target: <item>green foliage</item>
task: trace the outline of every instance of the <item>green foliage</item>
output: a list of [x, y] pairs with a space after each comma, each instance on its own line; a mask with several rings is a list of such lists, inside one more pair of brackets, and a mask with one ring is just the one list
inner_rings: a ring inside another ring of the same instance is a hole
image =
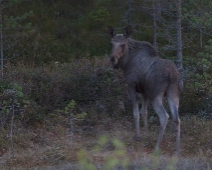
[[75, 109], [76, 109], [76, 104], [75, 100], [71, 100], [65, 107], [64, 110], [58, 110], [58, 112], [66, 115], [71, 117], [72, 121], [76, 120], [78, 121], [80, 121], [84, 120], [87, 115], [87, 114], [86, 112], [78, 113], [77, 113]]
[[212, 19], [209, 17], [211, 14], [211, 10], [212, 5], [211, 1], [208, 0], [202, 1], [201, 2], [197, 0], [190, 0], [185, 2], [182, 8], [183, 16], [185, 21], [187, 21], [187, 25], [188, 24], [194, 28], [198, 28], [197, 29], [201, 28], [203, 29], [211, 27], [212, 23]]
[[11, 28], [15, 29], [13, 28], [24, 28], [26, 25], [29, 29], [31, 25], [31, 23], [27, 23], [27, 24], [23, 26], [22, 24], [21, 26], [21, 22], [22, 22], [28, 18], [33, 16], [33, 12], [31, 11], [27, 13], [26, 13], [21, 16], [17, 16], [13, 17], [15, 16], [10, 16], [4, 15], [4, 20], [5, 24], [2, 26], [5, 27], [8, 29]]
[[0, 79], [0, 93], [3, 94], [4, 90], [10, 87], [11, 85], [9, 82], [5, 81], [2, 79]]
[[[1, 7], [0, 7], [2, 12], [0, 17], [2, 32], [2, 37], [1, 41], [3, 49], [1, 49], [2, 51], [1, 59], [4, 60], [9, 60], [13, 58], [16, 58], [22, 54], [22, 53], [25, 49], [20, 47], [24, 44], [26, 44], [26, 40], [32, 33], [32, 27], [31, 29], [32, 23], [28, 20], [33, 16], [33, 12], [32, 10], [26, 11], [22, 11], [18, 8], [19, 4], [20, 6], [24, 4], [26, 2], [22, 0], [11, 0], [7, 1], [1, 2]], [[18, 10], [18, 13], [15, 11]], [[12, 9], [14, 10], [9, 10]]]
[[199, 112], [203, 110], [207, 110], [211, 107], [211, 103], [212, 97], [211, 99], [212, 89], [212, 40], [208, 40], [208, 45], [205, 45], [204, 50], [204, 52], [199, 52], [198, 54], [198, 58], [195, 59], [195, 61], [196, 65], [191, 67], [190, 65], [190, 70], [187, 76], [187, 85], [186, 83], [187, 92], [183, 95], [182, 100], [182, 109], [184, 109], [190, 112]]
[[[25, 119], [25, 115], [24, 115], [26, 110], [29, 106], [30, 102], [29, 101], [23, 93], [22, 86], [16, 83], [11, 83], [6, 86], [3, 87], [2, 90], [0, 97], [1, 100], [0, 101], [1, 108], [0, 112], [1, 128], [5, 128], [5, 126], [7, 126], [9, 120], [12, 114], [15, 114], [16, 118], [22, 121], [22, 123], [27, 123], [22, 120]], [[6, 85], [6, 82], [5, 83]]]
[[[124, 103], [127, 99], [126, 90], [126, 86], [123, 82], [122, 73], [111, 69], [106, 65], [107, 61], [101, 60], [94, 61], [84, 60], [73, 60], [72, 63], [60, 64], [62, 63], [57, 62], [47, 66], [32, 68], [24, 66], [21, 64], [17, 66], [12, 66], [8, 65], [8, 73], [4, 76], [10, 82], [16, 82], [21, 85], [25, 96], [30, 100], [35, 111], [40, 115], [51, 112], [55, 110], [63, 110], [64, 114], [74, 111], [77, 115], [85, 111], [88, 115], [92, 113], [87, 105], [94, 106], [96, 112], [100, 116], [116, 116], [122, 114], [124, 111]], [[85, 106], [86, 106], [84, 111], [78, 111]]]
[[[126, 152], [126, 148], [122, 142], [120, 140], [116, 139], [110, 139], [106, 136], [102, 136], [99, 140], [97, 145], [95, 146], [94, 153], [92, 154], [97, 154], [101, 152], [104, 152], [104, 148], [109, 144], [113, 149], [110, 154], [103, 159], [105, 160], [103, 165], [101, 165], [101, 169], [105, 170], [109, 170], [114, 168], [121, 167], [125, 169], [128, 165], [129, 167], [129, 159]], [[93, 161], [94, 161], [92, 157], [90, 157], [88, 152], [83, 149], [81, 149], [78, 154], [78, 162], [80, 165], [80, 169], [83, 170], [85, 169], [94, 170], [98, 169]]]
[[211, 71], [212, 65], [211, 63], [212, 59], [212, 40], [209, 40], [209, 45], [205, 45], [205, 51], [203, 52], [198, 53], [198, 56], [201, 58], [199, 62], [197, 62], [196, 70], [194, 80], [195, 78], [195, 88], [199, 90], [200, 91], [205, 91], [207, 93], [212, 93], [212, 87], [211, 89], [212, 83], [212, 76], [211, 78], [212, 70]]
[[[92, 170], [103, 169], [101, 170], [122, 169], [142, 169], [147, 170], [158, 169], [171, 170], [175, 170], [178, 162], [178, 159], [175, 157], [170, 157], [168, 160], [167, 158], [163, 159], [162, 155], [155, 153], [142, 155], [139, 160], [145, 159], [144, 160], [140, 162], [138, 161], [134, 161], [134, 159], [130, 157], [129, 153], [127, 153], [127, 149], [124, 143], [117, 139], [111, 138], [107, 136], [103, 136], [101, 137], [100, 137], [97, 143], [94, 147], [94, 149], [89, 150], [81, 149], [78, 153], [78, 159], [79, 169], [82, 170], [88, 170], [86, 169]], [[100, 156], [98, 158], [102, 160], [101, 162], [96, 162], [95, 159], [95, 155], [96, 155]]]
[[99, 28], [101, 25], [109, 22], [111, 16], [109, 12], [106, 8], [99, 8], [101, 9], [97, 9], [92, 11], [88, 14], [88, 19], [92, 20], [90, 21], [90, 25], [91, 29], [94, 28]]
[[[152, 4], [150, 1], [146, 1], [147, 6], [143, 7], [144, 3], [140, 1], [133, 1], [129, 10], [128, 1], [115, 1], [109, 0], [87, 1], [85, 2], [81, 0], [77, 1], [72, 0], [68, 1], [44, 1], [40, 0], [34, 1], [12, 0], [3, 2], [3, 12], [4, 26], [8, 28], [16, 28], [11, 30], [5, 29], [3, 34], [21, 36], [16, 44], [13, 38], [6, 37], [10, 40], [4, 41], [5, 47], [11, 47], [11, 41], [14, 51], [6, 50], [5, 55], [10, 57], [18, 56], [20, 57], [12, 62], [16, 62], [21, 60], [27, 64], [36, 65], [40, 65], [57, 61], [64, 62], [68, 62], [74, 58], [93, 58], [97, 56], [103, 56], [108, 53], [109, 45], [109, 40], [106, 34], [106, 27], [110, 25], [116, 27], [118, 32], [122, 33], [123, 28], [127, 23], [129, 13], [130, 13], [132, 24], [135, 28], [133, 36], [136, 39], [152, 42], [152, 30], [148, 28], [152, 27], [152, 20], [149, 14]], [[184, 46], [190, 48], [184, 48], [183, 52], [184, 56], [194, 56], [196, 51], [200, 51], [197, 47], [199, 39], [199, 30], [202, 29], [203, 33], [203, 43], [207, 41], [209, 36], [205, 36], [210, 30], [211, 22], [211, 2], [208, 0], [200, 1], [196, 0], [182, 1], [182, 18], [183, 38]], [[160, 52], [167, 56], [175, 56], [175, 52], [169, 43], [174, 40], [175, 28], [167, 28], [165, 22], [173, 21], [177, 18], [173, 17], [175, 13], [175, 5], [167, 2], [165, 5], [167, 13], [162, 10], [161, 15], [164, 21], [157, 21], [157, 38]]]

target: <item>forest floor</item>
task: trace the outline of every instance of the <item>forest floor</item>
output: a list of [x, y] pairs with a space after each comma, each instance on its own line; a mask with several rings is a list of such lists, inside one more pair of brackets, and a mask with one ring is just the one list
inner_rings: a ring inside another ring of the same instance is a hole
[[149, 124], [149, 133], [145, 135], [142, 132], [143, 138], [141, 142], [137, 142], [133, 140], [134, 130], [132, 117], [128, 117], [124, 116], [119, 120], [112, 118], [107, 118], [103, 120], [81, 122], [79, 126], [75, 124], [72, 142], [70, 142], [70, 135], [68, 122], [68, 118], [60, 115], [54, 115], [47, 118], [41, 123], [36, 121], [30, 126], [26, 128], [18, 128], [13, 136], [14, 150], [14, 156], [12, 153], [10, 141], [4, 143], [0, 149], [0, 166], [2, 170], [13, 169], [47, 169], [52, 170], [61, 169], [80, 169], [78, 165], [83, 165], [89, 169], [111, 169], [115, 167], [120, 169], [121, 165], [127, 169], [138, 169], [142, 167], [142, 169], [212, 169], [212, 122], [193, 117], [181, 117], [181, 155], [179, 159], [174, 156], [175, 146], [175, 137], [173, 125], [171, 120], [169, 120], [161, 147], [161, 153], [157, 155], [153, 153], [157, 138], [159, 126], [158, 121]]

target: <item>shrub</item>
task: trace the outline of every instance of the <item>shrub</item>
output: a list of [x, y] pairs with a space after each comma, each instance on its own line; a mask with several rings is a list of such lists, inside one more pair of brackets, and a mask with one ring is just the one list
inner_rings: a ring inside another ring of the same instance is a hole
[[211, 102], [212, 100], [212, 62], [211, 64], [212, 59], [212, 55], [211, 51], [212, 45], [212, 40], [210, 40], [208, 45], [205, 46], [205, 51], [203, 52], [199, 52], [194, 64], [190, 66], [188, 70], [189, 70], [187, 77], [186, 91], [182, 96], [182, 109], [187, 112], [198, 114], [200, 113], [201, 117], [212, 118], [209, 112], [211, 112], [212, 108]]
[[[106, 61], [100, 60], [90, 61], [85, 59], [83, 60], [73, 60], [71, 63], [61, 64], [57, 62], [47, 66], [38, 67], [34, 68], [30, 68], [21, 64], [16, 66], [8, 65], [7, 69], [7, 73], [4, 78], [7, 82], [15, 82], [23, 87], [23, 92], [35, 107], [36, 113], [48, 113], [58, 109], [62, 109], [72, 100], [76, 101], [78, 105], [77, 109], [80, 109], [84, 106], [91, 105], [95, 108], [97, 112], [108, 113], [111, 115], [116, 114], [115, 111], [117, 111], [117, 114], [122, 113], [124, 106], [124, 102], [127, 98], [126, 91], [126, 86], [124, 85], [121, 72], [112, 70], [106, 63]], [[89, 113], [89, 107], [88, 109], [87, 113]]]

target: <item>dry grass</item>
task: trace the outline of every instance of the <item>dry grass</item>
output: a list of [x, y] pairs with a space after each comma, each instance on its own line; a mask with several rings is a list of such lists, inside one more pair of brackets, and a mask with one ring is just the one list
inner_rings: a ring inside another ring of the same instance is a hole
[[14, 135], [15, 151], [15, 157], [12, 157], [10, 149], [6, 148], [10, 146], [6, 139], [2, 147], [2, 151], [0, 159], [0, 163], [1, 169], [78, 169], [79, 160], [78, 157], [79, 151], [82, 150], [86, 153], [90, 162], [100, 168], [107, 162], [108, 158], [113, 157], [116, 159], [120, 159], [116, 154], [115, 149], [110, 142], [103, 146], [98, 151], [93, 149], [98, 145], [98, 140], [102, 135], [106, 135], [109, 141], [116, 139], [124, 144], [124, 152], [121, 156], [129, 160], [131, 169], [138, 169], [142, 167], [148, 169], [202, 169], [212, 169], [212, 134], [210, 130], [212, 129], [212, 122], [208, 121], [204, 121], [195, 117], [182, 117], [182, 124], [181, 151], [181, 158], [178, 160], [174, 158], [175, 137], [173, 133], [173, 128], [171, 122], [168, 125], [161, 148], [162, 154], [158, 156], [156, 156], [152, 153], [157, 139], [158, 124], [149, 124], [149, 134], [144, 136], [142, 142], [135, 142], [132, 138], [134, 132], [131, 117], [125, 117], [119, 121], [111, 119], [97, 122], [92, 126], [85, 126], [83, 131], [74, 134], [74, 139], [73, 144], [69, 142], [68, 126], [64, 122], [69, 121], [64, 117], [55, 117], [48, 118], [44, 123], [36, 123], [29, 128], [25, 128], [17, 129]]

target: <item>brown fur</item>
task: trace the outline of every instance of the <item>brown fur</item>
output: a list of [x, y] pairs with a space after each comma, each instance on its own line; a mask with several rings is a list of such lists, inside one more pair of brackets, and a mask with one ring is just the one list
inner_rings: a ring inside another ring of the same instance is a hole
[[166, 96], [168, 100], [170, 108], [172, 114], [172, 118], [175, 123], [176, 131], [176, 147], [177, 153], [179, 153], [180, 127], [180, 121], [178, 113], [179, 102], [178, 89], [178, 80], [179, 74], [177, 69], [175, 65], [172, 61], [160, 58], [157, 53], [153, 46], [149, 43], [144, 41], [139, 41], [128, 38], [132, 30], [130, 26], [125, 28], [125, 34], [115, 34], [113, 28], [111, 27], [108, 28], [108, 32], [111, 36], [112, 52], [110, 56], [112, 64], [114, 68], [119, 68], [123, 70], [125, 78], [129, 88], [129, 94], [130, 94], [133, 106], [133, 111], [135, 122], [136, 129], [135, 138], [140, 139], [138, 102], [137, 99], [136, 92], [142, 94], [143, 101], [141, 110], [141, 114], [143, 115], [145, 129], [147, 130], [147, 106], [149, 101], [151, 101], [153, 105], [155, 111], [159, 117], [160, 121], [160, 130], [158, 140], [156, 146], [156, 150], [158, 150], [160, 145], [165, 128], [169, 117], [164, 108], [162, 102], [163, 97]]

